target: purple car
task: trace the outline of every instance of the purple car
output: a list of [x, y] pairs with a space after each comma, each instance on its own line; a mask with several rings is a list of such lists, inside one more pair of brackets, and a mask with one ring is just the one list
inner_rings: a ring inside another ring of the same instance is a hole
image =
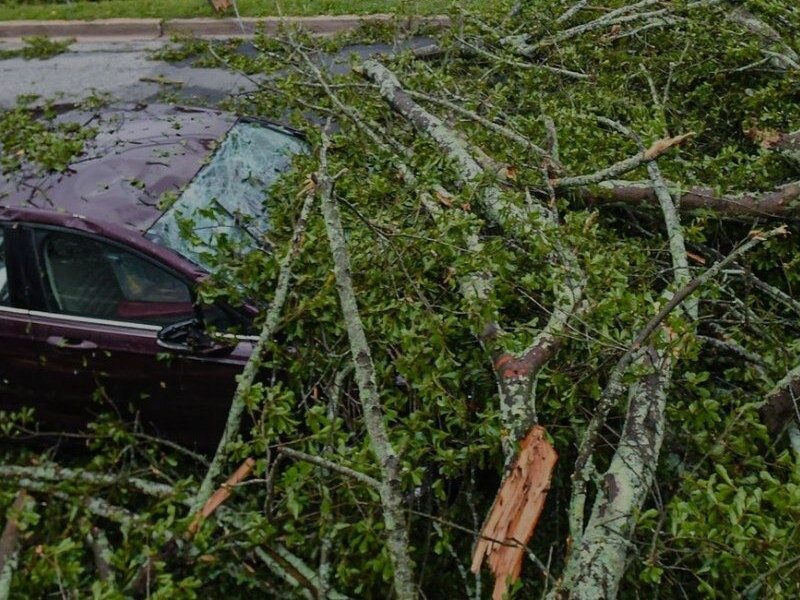
[[[207, 252], [223, 236], [247, 247], [261, 246], [267, 223], [265, 203], [270, 186], [306, 146], [297, 133], [274, 124], [203, 109], [148, 104], [144, 107], [104, 109], [100, 115], [70, 113], [58, 118], [96, 128], [97, 136], [64, 172], [40, 174], [32, 165], [0, 176], [0, 408], [8, 410], [31, 405], [43, 427], [60, 431], [78, 428], [113, 403], [118, 410], [135, 412], [142, 424], [160, 434], [186, 444], [210, 448], [217, 443], [239, 372], [251, 351], [253, 308], [218, 304], [199, 308], [194, 289], [208, 273]], [[206, 334], [207, 329], [240, 332], [223, 338]]]

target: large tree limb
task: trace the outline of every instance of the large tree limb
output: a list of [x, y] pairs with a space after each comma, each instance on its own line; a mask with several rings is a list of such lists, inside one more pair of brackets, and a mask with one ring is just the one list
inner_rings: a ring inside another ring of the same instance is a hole
[[605, 420], [605, 415], [624, 388], [622, 379], [628, 368], [639, 355], [643, 346], [664, 320], [675, 308], [679, 306], [699, 288], [715, 277], [724, 268], [732, 263], [759, 243], [777, 235], [784, 235], [788, 232], [784, 225], [765, 233], [755, 233], [746, 241], [728, 255], [692, 279], [687, 285], [675, 292], [669, 300], [648, 322], [639, 332], [613, 369], [600, 400], [595, 416], [587, 428], [587, 433], [584, 437], [584, 446], [579, 454], [576, 472], [582, 459], [587, 459], [593, 450], [599, 430]]
[[0, 538], [0, 600], [8, 600], [12, 578], [17, 566], [18, 554], [18, 542], [20, 529], [19, 522], [19, 515], [31, 499], [24, 489], [19, 489], [14, 501], [6, 514], [6, 523]]
[[257, 341], [238, 380], [236, 388], [223, 433], [214, 456], [194, 499], [191, 510], [197, 514], [213, 493], [215, 481], [220, 477], [225, 460], [227, 447], [239, 431], [242, 417], [248, 396], [262, 365], [264, 353], [276, 329], [287, 297], [293, 263], [300, 251], [308, 216], [313, 205], [314, 195], [309, 193], [305, 199], [288, 248], [280, 262], [280, 269], [274, 298], [269, 308]]
[[624, 573], [631, 535], [641, 506], [652, 484], [663, 438], [666, 400], [666, 386], [670, 378], [672, 358], [668, 350], [660, 356], [654, 347], [644, 353], [643, 364], [651, 373], [630, 386], [627, 415], [622, 433], [610, 465], [602, 479], [589, 520], [567, 563], [561, 588], [568, 591], [570, 599], [615, 598], [620, 581]]
[[406, 528], [406, 521], [402, 506], [402, 499], [399, 458], [389, 439], [378, 391], [374, 367], [369, 346], [360, 316], [351, 275], [350, 257], [338, 207], [332, 193], [333, 182], [327, 171], [327, 158], [328, 140], [323, 131], [323, 141], [320, 151], [320, 167], [317, 177], [317, 189], [320, 200], [333, 261], [342, 314], [350, 343], [351, 355], [368, 435], [381, 472], [380, 493], [389, 552], [393, 562], [395, 591], [399, 600], [410, 600], [418, 596], [413, 578], [413, 568], [410, 556], [410, 545]]
[[[361, 72], [377, 84], [381, 95], [395, 110], [407, 119], [417, 128], [430, 136], [455, 163], [463, 180], [470, 183], [479, 183], [485, 175], [483, 169], [473, 156], [466, 142], [441, 120], [418, 105], [404, 89], [395, 75], [375, 59], [365, 60], [361, 67]], [[489, 184], [483, 188], [479, 197], [481, 207], [488, 219], [502, 227], [517, 238], [524, 239], [532, 230], [529, 216], [523, 208], [509, 201], [498, 187]]]
[[[535, 410], [531, 397], [532, 383], [541, 366], [551, 357], [568, 321], [580, 302], [585, 279], [574, 252], [562, 244], [558, 238], [556, 214], [539, 203], [530, 202], [526, 207], [515, 205], [496, 185], [488, 185], [481, 190], [481, 207], [487, 219], [522, 241], [546, 229], [552, 232], [554, 248], [552, 254], [553, 262], [562, 266], [555, 288], [555, 304], [547, 324], [527, 350], [519, 354], [500, 353], [494, 360], [501, 400], [501, 409], [504, 424], [509, 431], [506, 442], [506, 451], [509, 458], [513, 453], [513, 444], [524, 436], [536, 421]], [[479, 183], [484, 176], [484, 171], [472, 155], [472, 150], [463, 139], [440, 119], [417, 104], [392, 72], [375, 60], [368, 60], [363, 63], [363, 73], [377, 84], [383, 98], [398, 112], [435, 141], [459, 168], [459, 175], [465, 183]]]
[[[663, 437], [666, 388], [670, 378], [673, 358], [669, 346], [673, 334], [666, 328], [662, 328], [664, 335], [659, 346], [667, 346], [660, 350], [653, 346], [644, 346], [670, 313], [725, 267], [763, 240], [785, 232], [782, 226], [764, 234], [755, 235], [723, 259], [679, 289], [638, 334], [613, 369], [596, 409], [584, 435], [573, 475], [573, 489], [570, 507], [570, 525], [575, 547], [568, 558], [562, 585], [550, 595], [554, 598], [564, 589], [572, 599], [615, 598], [624, 570], [630, 535], [635, 524], [636, 515], [651, 485]], [[597, 438], [610, 409], [624, 389], [623, 376], [636, 360], [648, 369], [648, 374], [630, 387], [626, 421], [615, 453], [598, 490], [588, 523], [583, 528], [583, 514], [590, 468]]]
[[[506, 456], [510, 462], [517, 451], [516, 442], [524, 439], [537, 421], [533, 390], [533, 383], [540, 368], [553, 353], [559, 342], [562, 333], [580, 301], [585, 279], [575, 254], [558, 240], [558, 220], [554, 211], [531, 200], [525, 207], [514, 205], [499, 188], [489, 184], [481, 190], [481, 208], [487, 219], [499, 226], [524, 243], [531, 235], [542, 234], [547, 230], [553, 233], [552, 261], [563, 269], [557, 276], [555, 286], [556, 302], [547, 324], [528, 349], [519, 355], [502, 353], [495, 357], [494, 363], [500, 395], [502, 421], [507, 432], [503, 439]], [[375, 60], [364, 62], [363, 73], [377, 84], [383, 98], [399, 113], [425, 134], [431, 137], [457, 166], [458, 173], [464, 183], [480, 183], [484, 176], [483, 169], [473, 157], [474, 150], [467, 145], [463, 138], [436, 117], [414, 102], [410, 94], [404, 90], [394, 74]], [[496, 571], [496, 593], [504, 588], [508, 573], [515, 577], [514, 569], [508, 572], [501, 568]], [[505, 521], [496, 525], [510, 528], [516, 513], [503, 513]], [[528, 522], [527, 536], [532, 535], [536, 519]], [[503, 505], [502, 488], [493, 506]], [[542, 489], [540, 499], [543, 504], [546, 490]], [[513, 477], [513, 467], [506, 477]], [[491, 514], [499, 514], [493, 508]]]
[[[627, 415], [616, 451], [599, 487], [590, 518], [584, 531], [582, 526], [586, 480], [585, 470], [576, 486], [571, 523], [576, 528], [572, 533], [576, 547], [565, 569], [564, 585], [575, 598], [591, 598], [599, 594], [606, 598], [615, 598], [629, 549], [628, 544], [638, 514], [653, 481], [665, 428], [666, 390], [670, 382], [674, 357], [668, 342], [674, 334], [664, 327], [662, 348], [652, 346], [643, 353], [641, 361], [649, 373], [630, 385]], [[673, 266], [673, 278], [676, 288], [681, 289], [691, 281], [683, 232], [678, 212], [656, 162], [652, 161], [646, 165], [663, 214]], [[613, 127], [634, 140], [645, 153], [640, 137], [619, 122], [607, 121]], [[698, 302], [687, 297], [685, 301], [687, 319], [694, 325], [697, 318]]]
[[[705, 209], [715, 212], [722, 216], [743, 217], [795, 218], [800, 216], [800, 181], [794, 181], [767, 192], [744, 192], [737, 194], [718, 194], [713, 188], [696, 186], [683, 190], [679, 184], [667, 182], [666, 184], [682, 209], [689, 210]], [[604, 182], [598, 185], [578, 190], [579, 196], [589, 203], [607, 203], [611, 202], [637, 205], [642, 204], [649, 205], [657, 202], [657, 197], [651, 182], [625, 181], [614, 180]]]

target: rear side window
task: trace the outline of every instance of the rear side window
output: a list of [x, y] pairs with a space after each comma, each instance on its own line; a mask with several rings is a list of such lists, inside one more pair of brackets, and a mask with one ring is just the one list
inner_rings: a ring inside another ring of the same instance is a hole
[[8, 280], [8, 271], [6, 259], [5, 240], [5, 234], [4, 229], [0, 226], [0, 305], [7, 306], [11, 304]]
[[79, 235], [58, 232], [46, 234], [41, 246], [46, 276], [52, 301], [60, 313], [113, 320], [162, 325], [192, 318], [194, 314], [189, 288], [182, 280], [164, 269], [132, 253], [94, 239]]

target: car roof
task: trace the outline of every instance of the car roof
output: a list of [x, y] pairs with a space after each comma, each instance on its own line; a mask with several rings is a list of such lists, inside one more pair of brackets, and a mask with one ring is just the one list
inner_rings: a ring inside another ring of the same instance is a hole
[[97, 135], [86, 144], [85, 152], [80, 155], [62, 172], [42, 173], [29, 164], [20, 170], [0, 175], [0, 207], [44, 210], [69, 215], [74, 214], [144, 232], [160, 217], [163, 211], [159, 206], [159, 200], [164, 193], [179, 190], [191, 180], [205, 163], [218, 143], [238, 120], [235, 116], [211, 109], [158, 104], [106, 107], [96, 111], [70, 110], [58, 115], [57, 121], [74, 122], [96, 129]]

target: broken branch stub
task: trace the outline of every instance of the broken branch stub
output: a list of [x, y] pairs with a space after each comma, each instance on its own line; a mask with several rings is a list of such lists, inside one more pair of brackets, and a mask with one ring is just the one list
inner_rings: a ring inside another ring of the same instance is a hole
[[508, 586], [519, 578], [527, 544], [532, 537], [544, 506], [552, 475], [558, 456], [546, 437], [544, 428], [537, 425], [532, 428], [520, 443], [520, 448], [516, 458], [502, 484], [474, 550], [471, 571], [477, 574], [486, 559], [495, 578], [493, 600], [502, 600]]
[[192, 538], [196, 533], [203, 521], [214, 513], [220, 505], [224, 503], [230, 496], [234, 487], [250, 476], [256, 464], [254, 459], [248, 457], [238, 468], [214, 493], [206, 502], [187, 529], [187, 537]]
[[229, 9], [233, 6], [233, 0], [208, 0], [214, 10], [218, 13], [222, 13]]

